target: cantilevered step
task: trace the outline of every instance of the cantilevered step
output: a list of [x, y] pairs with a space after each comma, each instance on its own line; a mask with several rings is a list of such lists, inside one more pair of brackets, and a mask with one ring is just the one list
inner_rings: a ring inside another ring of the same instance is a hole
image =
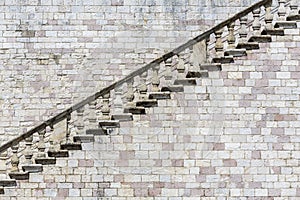
[[245, 56], [247, 55], [246, 50], [247, 49], [227, 49], [229, 50], [225, 50], [224, 55], [225, 56], [240, 57]]
[[293, 21], [284, 21], [280, 22], [276, 22], [274, 27], [277, 28], [292, 29], [297, 28], [297, 22]]
[[166, 86], [162, 87], [161, 91], [164, 92], [183, 92], [184, 91], [184, 87], [181, 85], [173, 85], [171, 86]]
[[171, 99], [171, 95], [170, 94], [172, 93], [168, 92], [153, 92], [149, 93], [149, 94], [148, 98], [151, 99], [161, 100], [166, 99]]
[[287, 21], [299, 21], [300, 19], [300, 14], [296, 15], [292, 15], [287, 17]]
[[74, 142], [76, 143], [80, 142], [78, 143], [87, 143], [94, 142], [94, 140], [95, 140], [93, 135], [77, 135], [73, 137]]
[[250, 50], [259, 49], [259, 43], [255, 42], [246, 42], [242, 43], [238, 43], [237, 47], [235, 48], [239, 49], [243, 49]]
[[35, 173], [42, 172], [43, 170], [43, 166], [40, 164], [32, 164], [28, 165], [24, 165], [23, 164], [22, 169], [24, 172]]
[[28, 180], [29, 178], [29, 172], [11, 172], [10, 171], [9, 176], [11, 179], [20, 180]]
[[60, 150], [56, 151], [48, 151], [48, 156], [51, 157], [57, 157], [55, 158], [62, 157], [69, 157], [69, 155], [68, 150]]
[[251, 36], [248, 41], [249, 42], [263, 43], [267, 43], [272, 42], [272, 37], [269, 35], [254, 35], [256, 36]]
[[139, 114], [146, 114], [145, 108], [143, 107], [127, 107], [129, 108], [124, 108], [124, 113]]
[[203, 78], [208, 77], [208, 72], [206, 71], [188, 71], [187, 76], [186, 74], [186, 78]]
[[0, 180], [0, 187], [15, 187], [17, 184], [15, 179], [2, 179], [4, 180]]
[[284, 30], [280, 28], [275, 28], [277, 29], [267, 29], [263, 30], [261, 34], [264, 35], [273, 35], [280, 36], [284, 36]]
[[221, 71], [222, 69], [222, 65], [218, 63], [208, 63], [206, 64], [201, 64], [200, 66], [200, 70], [211, 71]]
[[133, 115], [130, 113], [124, 113], [120, 114], [112, 114], [112, 120], [117, 120], [121, 122], [130, 121], [134, 120], [133, 119]]
[[[90, 129], [86, 130], [86, 134], [89, 135], [106, 135], [108, 134], [107, 131], [102, 128], [97, 128], [95, 129]], [[78, 140], [75, 141], [75, 137], [74, 139], [74, 142], [80, 142], [82, 141]]]
[[157, 107], [158, 105], [157, 100], [155, 99], [146, 99], [144, 100], [140, 100], [136, 102], [136, 106], [139, 107], [146, 107], [144, 108], [153, 107]]
[[189, 86], [198, 84], [196, 83], [196, 79], [194, 78], [186, 78], [184, 79], [178, 79], [174, 81], [174, 85], [184, 85]]
[[234, 61], [233, 57], [231, 56], [225, 56], [223, 57], [217, 57], [212, 59], [212, 62], [215, 63], [219, 63], [224, 64], [233, 63]]
[[56, 158], [50, 158], [46, 157], [44, 158], [35, 158], [35, 162], [36, 164], [47, 165], [52, 165], [56, 164]]
[[61, 144], [61, 149], [64, 150], [82, 150], [82, 147], [80, 143], [63, 143], [65, 144]]

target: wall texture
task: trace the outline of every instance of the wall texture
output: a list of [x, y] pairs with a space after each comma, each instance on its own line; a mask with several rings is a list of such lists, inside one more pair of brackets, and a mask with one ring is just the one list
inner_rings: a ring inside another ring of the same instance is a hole
[[11, 138], [25, 131], [76, 102], [106, 85], [126, 75], [164, 52], [173, 48], [205, 30], [222, 20], [257, 1], [250, 0], [162, 0], [48, 0], [2, 0], [0, 4], [0, 94], [0, 142]]

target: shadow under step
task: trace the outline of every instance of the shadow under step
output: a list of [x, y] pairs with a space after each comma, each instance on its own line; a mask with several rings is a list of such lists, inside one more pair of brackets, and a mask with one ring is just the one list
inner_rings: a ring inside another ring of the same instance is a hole
[[124, 113], [139, 114], [146, 114], [145, 108], [143, 107], [127, 107], [129, 108], [124, 108]]
[[4, 180], [0, 180], [0, 187], [13, 187], [17, 186], [16, 180], [12, 179], [2, 179]]
[[182, 85], [178, 85], [174, 86], [175, 85], [171, 86], [166, 86], [162, 87], [161, 91], [164, 92], [183, 92], [184, 91], [184, 87]]
[[276, 22], [274, 27], [277, 28], [292, 29], [297, 28], [297, 23], [293, 21], [284, 21], [280, 22]]
[[300, 19], [300, 14], [296, 15], [292, 15], [287, 17], [287, 21], [299, 21]]
[[209, 72], [210, 71], [220, 71], [222, 70], [222, 66], [221, 64], [213, 63], [212, 64], [208, 63], [209, 64], [201, 64], [200, 66], [200, 70], [204, 70]]
[[74, 142], [76, 143], [78, 142], [83, 143], [87, 143], [94, 142], [95, 138], [94, 140], [94, 136], [90, 135], [77, 135], [73, 137]]
[[11, 179], [20, 180], [28, 180], [29, 178], [29, 172], [11, 172], [10, 171], [9, 176]]
[[186, 74], [186, 78], [204, 78], [208, 77], [208, 72], [206, 71], [188, 71], [187, 76]]
[[167, 99], [171, 99], [171, 97], [170, 92], [150, 92], [148, 98], [151, 99], [162, 100]]
[[248, 41], [249, 42], [265, 43], [273, 42], [272, 41], [272, 37], [269, 35], [258, 35], [256, 36], [251, 36]]
[[0, 194], [6, 194], [4, 192], [4, 188], [0, 188]]
[[57, 151], [48, 151], [48, 156], [51, 157], [56, 157], [54, 158], [63, 157], [69, 157], [69, 154], [67, 150], [61, 150]]
[[152, 107], [157, 107], [158, 105], [157, 100], [155, 99], [149, 99], [145, 100], [140, 100], [136, 102], [136, 106], [139, 107], [143, 107], [147, 108]]
[[35, 158], [35, 162], [36, 164], [47, 165], [52, 165], [56, 164], [56, 158], [48, 158], [44, 157], [46, 158]]
[[80, 143], [64, 143], [66, 144], [62, 144], [60, 145], [62, 150], [82, 150], [82, 147]]
[[24, 165], [23, 164], [22, 169], [24, 172], [35, 173], [42, 172], [43, 170], [43, 166], [40, 164], [32, 164], [28, 165]]
[[229, 50], [225, 50], [224, 55], [225, 56], [239, 57], [246, 56], [247, 54], [246, 49], [227, 49]]
[[243, 49], [250, 50], [259, 49], [259, 44], [256, 42], [245, 42], [243, 43], [238, 43], [236, 48], [239, 49]]
[[226, 56], [222, 57], [216, 57], [212, 59], [212, 62], [215, 63], [226, 64], [235, 62], [234, 61], [234, 60], [232, 56]]
[[174, 81], [174, 85], [180, 85], [185, 86], [183, 85], [190, 86], [198, 84], [196, 83], [196, 79], [194, 78], [186, 78], [184, 79], [178, 79]]
[[134, 120], [133, 119], [133, 115], [130, 113], [125, 113], [123, 114], [113, 114], [112, 116], [112, 120], [117, 120], [121, 122], [130, 121]]
[[280, 36], [284, 36], [284, 30], [280, 28], [275, 28], [277, 29], [266, 29], [261, 32], [262, 35], [271, 35]]

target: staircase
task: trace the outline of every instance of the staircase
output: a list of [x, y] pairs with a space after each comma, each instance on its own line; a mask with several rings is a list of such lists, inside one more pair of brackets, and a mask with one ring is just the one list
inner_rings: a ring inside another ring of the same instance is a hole
[[[156, 146], [133, 140], [134, 131], [140, 131], [140, 139], [150, 140], [146, 133], [158, 130], [145, 127], [142, 123], [156, 123], [169, 122], [173, 125], [161, 125], [165, 127], [175, 126], [171, 122], [174, 118], [171, 111], [169, 115], [159, 116], [159, 110], [166, 110], [170, 107], [180, 109], [180, 102], [187, 95], [202, 102], [209, 103], [211, 98], [205, 89], [203, 80], [207, 81], [207, 85], [216, 77], [221, 77], [230, 74], [222, 69], [239, 65], [245, 60], [253, 61], [254, 55], [265, 52], [272, 42], [298, 31], [300, 16], [297, 0], [279, 0], [275, 3], [271, 0], [263, 0], [230, 18], [134, 72], [122, 79], [114, 83], [27, 132], [1, 146], [0, 168], [1, 172], [0, 189], [1, 199], [18, 199], [24, 197], [28, 199], [70, 199], [141, 199], [153, 199], [160, 196], [170, 196], [174, 188], [181, 188], [180, 182], [174, 186], [161, 185], [170, 174], [161, 171], [160, 179], [145, 176], [134, 176], [135, 172], [134, 164], [130, 165], [132, 174], [131, 178], [137, 184], [124, 187], [120, 185], [129, 181], [122, 176], [123, 172], [108, 167], [111, 166], [127, 166], [129, 161], [123, 161], [121, 157], [132, 158], [135, 143], [139, 145], [139, 149], [146, 151], [150, 149], [153, 154], [145, 156], [149, 158], [155, 157], [154, 153]], [[213, 197], [212, 189], [204, 187], [200, 190], [190, 190], [189, 197], [193, 199], [200, 197]], [[145, 165], [145, 170], [150, 165], [163, 167], [168, 160], [168, 156], [161, 160], [152, 159], [154, 163], [150, 164], [144, 160], [141, 165]], [[189, 160], [184, 158], [170, 160], [172, 167], [185, 167]], [[163, 150], [174, 151], [175, 146], [165, 141], [161, 135]], [[202, 173], [213, 175], [212, 168], [203, 161]], [[224, 150], [224, 144], [215, 142], [212, 149], [216, 151]], [[232, 167], [237, 165], [234, 160], [226, 159], [223, 164]], [[268, 199], [262, 190], [256, 190], [253, 195]], [[182, 135], [183, 141], [190, 142], [191, 138], [186, 135]], [[96, 171], [102, 166], [108, 166], [106, 171]], [[233, 190], [224, 196], [237, 196]], [[238, 85], [244, 77], [235, 77]], [[201, 176], [196, 176], [198, 182], [204, 181]], [[179, 197], [187, 194], [176, 193], [172, 195]], [[116, 149], [121, 152], [116, 155], [111, 151]], [[115, 173], [119, 174], [113, 178], [107, 175]], [[111, 158], [109, 162], [104, 162], [104, 157]], [[153, 115], [163, 117], [152, 120]], [[184, 105], [195, 101], [181, 102]], [[119, 163], [115, 163], [116, 158], [121, 158]], [[175, 170], [175, 174], [186, 173]], [[173, 189], [164, 191], [165, 186]], [[191, 184], [189, 188], [198, 187]], [[143, 138], [143, 131], [147, 137]], [[132, 187], [139, 188], [133, 191]]]

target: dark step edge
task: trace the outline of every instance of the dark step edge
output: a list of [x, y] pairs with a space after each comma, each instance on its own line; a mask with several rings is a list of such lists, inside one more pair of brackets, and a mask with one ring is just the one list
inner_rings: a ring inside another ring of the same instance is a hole
[[52, 165], [56, 164], [56, 158], [35, 158], [35, 162], [36, 164], [47, 165]]
[[251, 36], [248, 41], [249, 42], [265, 43], [273, 42], [272, 41], [272, 37], [269, 35], [260, 35], [258, 36]]
[[285, 21], [283, 22], [276, 22], [274, 26], [274, 28], [278, 28], [291, 29], [297, 28], [297, 23], [292, 21]]
[[234, 61], [233, 57], [229, 56], [230, 57], [224, 56], [226, 57], [216, 57], [212, 59], [213, 64], [214, 63], [218, 63], [225, 64], [233, 63]]
[[66, 150], [61, 150], [57, 151], [49, 151], [47, 152], [49, 157], [58, 157], [56, 158], [61, 157], [69, 157], [69, 152]]
[[136, 106], [139, 107], [143, 107], [147, 108], [152, 107], [157, 107], [158, 105], [157, 100], [155, 99], [151, 99], [147, 100], [140, 100], [136, 102]]
[[188, 71], [187, 76], [186, 74], [186, 78], [207, 78], [208, 76], [208, 72], [206, 71]]
[[171, 93], [169, 92], [150, 92], [148, 98], [151, 99], [162, 100], [167, 99], [171, 99]]
[[16, 180], [14, 179], [2, 179], [4, 180], [0, 180], [0, 187], [13, 187], [17, 186]]
[[181, 85], [178, 85], [174, 86], [166, 86], [162, 87], [161, 91], [164, 92], [184, 92], [184, 87]]
[[204, 64], [200, 65], [200, 69], [202, 70], [213, 71], [220, 71], [222, 70], [222, 66], [221, 64], [217, 64], [213, 63], [211, 64]]
[[62, 144], [60, 145], [62, 150], [82, 150], [82, 147], [80, 143], [64, 143], [66, 144]]
[[77, 143], [75, 142], [87, 143], [94, 142], [95, 140], [94, 136], [90, 135], [77, 135], [73, 137], [74, 142]]
[[187, 78], [185, 79], [178, 79], [174, 81], [174, 85], [179, 85], [192, 86], [197, 84], [196, 79], [194, 78]]
[[11, 172], [10, 171], [9, 176], [11, 179], [20, 180], [28, 180], [29, 178], [29, 172]]
[[255, 42], [245, 42], [243, 43], [238, 43], [236, 48], [238, 49], [242, 49], [251, 50], [259, 49], [259, 44]]
[[96, 128], [98, 129], [87, 129], [86, 132], [87, 135], [107, 135], [107, 133], [105, 129], [101, 128]]
[[266, 29], [261, 32], [262, 35], [269, 35], [280, 36], [284, 36], [284, 30], [282, 29], [277, 29], [279, 28], [275, 29]]
[[225, 56], [239, 57], [246, 56], [247, 54], [246, 49], [227, 49], [229, 50], [225, 50], [224, 55]]
[[124, 113], [122, 114], [112, 114], [112, 120], [117, 120], [121, 122], [129, 121], [133, 121], [133, 115], [130, 113]]
[[42, 172], [43, 170], [43, 166], [40, 164], [33, 164], [29, 165], [24, 165], [23, 164], [22, 169], [24, 172], [35, 173]]
[[114, 128], [112, 127], [119, 128], [120, 126], [120, 124], [118, 120], [101, 120], [99, 121], [98, 122], [99, 126], [102, 127], [109, 127]]
[[296, 15], [292, 15], [287, 17], [287, 21], [299, 21], [300, 19], [300, 14]]
[[124, 108], [124, 113], [140, 114], [144, 114], [142, 115], [146, 114], [145, 108], [143, 107], [131, 107], [129, 108]]

